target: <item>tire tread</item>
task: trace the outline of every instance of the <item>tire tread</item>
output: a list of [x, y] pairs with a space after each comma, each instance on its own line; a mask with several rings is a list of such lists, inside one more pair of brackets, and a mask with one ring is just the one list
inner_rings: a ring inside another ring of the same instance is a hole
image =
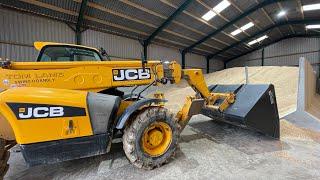
[[[157, 107], [148, 107], [143, 110], [132, 120], [130, 125], [126, 126], [125, 132], [123, 136], [123, 148], [126, 155], [129, 161], [136, 167], [145, 169], [150, 170], [159, 167], [168, 162], [174, 156], [178, 141], [179, 135], [178, 131], [180, 126], [175, 121], [173, 114], [169, 112], [166, 108], [155, 106]], [[137, 137], [142, 127], [145, 123], [149, 123], [149, 119], [152, 117], [165, 118], [166, 120], [170, 119], [172, 121], [171, 124], [173, 132], [173, 138], [172, 143], [166, 153], [170, 153], [165, 156], [165, 159], [160, 159], [157, 161], [153, 161], [154, 158], [149, 158], [142, 156], [137, 152], [139, 148], [136, 147], [137, 141], [141, 140]]]
[[6, 142], [5, 140], [0, 138], [0, 180], [2, 180], [4, 177], [9, 168], [8, 161], [10, 156], [10, 152], [7, 150], [6, 146]]

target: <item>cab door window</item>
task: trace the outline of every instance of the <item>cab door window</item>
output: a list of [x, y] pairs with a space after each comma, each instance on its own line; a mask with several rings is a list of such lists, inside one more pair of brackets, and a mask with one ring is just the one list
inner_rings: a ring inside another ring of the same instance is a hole
[[46, 47], [41, 51], [39, 56], [38, 61], [43, 62], [56, 62], [75, 61], [101, 61], [101, 58], [98, 53], [93, 50], [88, 49], [84, 48], [73, 47], [59, 46], [50, 46]]

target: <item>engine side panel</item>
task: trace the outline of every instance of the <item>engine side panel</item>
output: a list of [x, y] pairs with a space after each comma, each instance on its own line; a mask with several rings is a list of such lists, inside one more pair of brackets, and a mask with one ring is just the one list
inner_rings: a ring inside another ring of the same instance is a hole
[[121, 100], [119, 97], [110, 95], [95, 93], [93, 93], [89, 92], [87, 98], [90, 116], [92, 128], [93, 130], [93, 134], [101, 134], [111, 130], [111, 126], [112, 122], [114, 122]]
[[13, 88], [0, 93], [0, 110], [2, 115], [10, 124], [14, 132], [17, 143], [22, 144], [27, 144], [73, 138], [93, 135], [87, 104], [87, 92], [59, 89], [37, 88]]

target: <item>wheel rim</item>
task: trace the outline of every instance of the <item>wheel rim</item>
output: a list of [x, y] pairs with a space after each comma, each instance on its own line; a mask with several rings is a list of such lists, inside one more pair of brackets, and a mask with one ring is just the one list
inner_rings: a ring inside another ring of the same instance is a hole
[[170, 145], [172, 141], [172, 130], [168, 124], [163, 122], [155, 122], [150, 125], [144, 132], [141, 141], [142, 139], [142, 147], [144, 151], [144, 152], [153, 157], [162, 155], [166, 152]]

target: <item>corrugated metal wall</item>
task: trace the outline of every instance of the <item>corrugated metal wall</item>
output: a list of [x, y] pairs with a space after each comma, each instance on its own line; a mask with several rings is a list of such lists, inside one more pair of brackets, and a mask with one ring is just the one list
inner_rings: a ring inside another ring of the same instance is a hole
[[307, 58], [312, 64], [320, 62], [320, 38], [291, 38], [293, 39], [284, 40], [277, 43], [266, 48], [265, 49], [266, 58], [265, 59], [265, 64], [268, 65], [298, 65], [298, 63], [299, 57], [303, 56]]
[[37, 56], [37, 52], [33, 47], [29, 46], [13, 45], [9, 44], [5, 44], [0, 42], [0, 61], [8, 60], [21, 61], [33, 61], [35, 60]]
[[74, 32], [64, 23], [59, 22], [45, 18], [40, 17], [22, 13], [18, 13], [14, 11], [4, 9], [0, 9], [0, 24], [2, 25], [0, 31], [0, 49], [1, 47], [0, 56], [3, 59], [11, 59], [19, 61], [31, 61], [35, 60], [37, 53], [32, 47], [34, 41], [54, 41], [61, 42], [74, 43]]
[[[0, 58], [3, 60], [8, 59], [18, 61], [35, 61], [38, 53], [33, 47], [33, 41], [51, 41], [58, 42], [75, 43], [75, 34], [71, 28], [63, 22], [59, 22], [54, 20], [10, 10], [0, 8], [0, 23], [2, 27], [0, 30]], [[141, 59], [141, 53], [143, 52], [143, 48], [139, 41], [106, 33], [91, 30], [87, 30], [82, 33], [82, 44], [98, 48], [103, 47], [113, 59]], [[148, 58], [156, 60], [175, 60], [181, 64], [181, 56], [179, 49], [161, 46], [159, 45], [151, 44], [148, 48]], [[206, 60], [204, 56], [188, 53], [186, 56], [186, 68], [199, 68], [203, 69], [203, 72], [206, 72]], [[210, 71], [219, 70], [223, 68], [223, 63], [211, 60]]]
[[186, 57], [186, 62], [185, 64], [186, 68], [197, 68], [202, 69], [203, 73], [206, 73], [206, 58], [203, 56], [198, 55], [189, 53], [187, 53], [185, 59]]
[[[88, 30], [82, 33], [82, 44], [98, 48], [103, 47], [113, 59], [141, 59], [141, 53], [143, 52], [143, 48], [139, 41], [130, 39], [123, 37], [91, 30]], [[148, 48], [148, 58], [154, 60], [170, 61], [174, 60], [181, 64], [181, 54], [178, 49], [166, 47], [154, 44], [150, 44]], [[206, 61], [205, 57], [197, 54], [188, 53], [186, 56], [186, 68], [199, 68], [203, 69], [203, 72], [206, 72]], [[221, 67], [213, 68], [214, 69], [218, 69]]]
[[261, 64], [261, 54], [262, 50], [258, 50], [251, 53], [240, 57], [232, 61], [227, 64], [227, 67], [246, 66], [260, 66]]
[[[161, 60], [165, 61], [166, 60], [170, 60], [168, 61], [174, 60], [181, 64], [181, 54], [178, 49], [169, 48], [156, 45], [150, 45], [148, 49], [148, 55], [150, 59]], [[185, 59], [186, 57], [186, 68], [197, 68], [202, 69], [203, 72], [206, 73], [206, 69], [207, 65], [206, 64], [206, 58], [203, 56], [195, 54], [189, 53], [187, 53]], [[216, 59], [211, 59], [210, 61], [209, 72], [212, 72], [220, 70], [224, 68], [224, 64], [222, 60]]]
[[121, 59], [140, 59], [141, 57], [141, 53], [143, 50], [141, 45], [137, 40], [129, 39], [127, 38], [114, 35], [91, 30], [88, 30], [82, 33], [82, 44], [98, 48], [103, 47], [112, 58]]
[[148, 57], [151, 59], [155, 60], [170, 61], [174, 60], [178, 62], [179, 63], [181, 63], [181, 55], [178, 49], [175, 49], [161, 46], [153, 44], [150, 44], [148, 48]]
[[[284, 40], [277, 43], [269, 46], [265, 48], [265, 62], [264, 62], [266, 66], [282, 66], [286, 65], [293, 66], [298, 66], [299, 57], [303, 56], [307, 58], [312, 64], [320, 63], [320, 38], [292, 38], [290, 39]], [[228, 63], [226, 67], [245, 66], [261, 66], [262, 50], [259, 50], [244, 56], [238, 58]]]
[[210, 73], [216, 71], [223, 70], [224, 68], [224, 62], [222, 60], [218, 59], [211, 59], [209, 65], [209, 71]]
[[[91, 30], [86, 30], [88, 31], [83, 32], [83, 37], [82, 42], [86, 45], [96, 47], [101, 47], [105, 48], [111, 57], [116, 57], [122, 59], [140, 59], [143, 48], [141, 44], [136, 40], [129, 39], [127, 38], [95, 31]], [[155, 44], [151, 44], [148, 48], [148, 57], [149, 59], [166, 61], [170, 61], [174, 60], [181, 64], [181, 54], [178, 49], [161, 46]], [[206, 72], [206, 60], [204, 56], [188, 53], [186, 56], [186, 68], [199, 68], [203, 69], [203, 72]]]

